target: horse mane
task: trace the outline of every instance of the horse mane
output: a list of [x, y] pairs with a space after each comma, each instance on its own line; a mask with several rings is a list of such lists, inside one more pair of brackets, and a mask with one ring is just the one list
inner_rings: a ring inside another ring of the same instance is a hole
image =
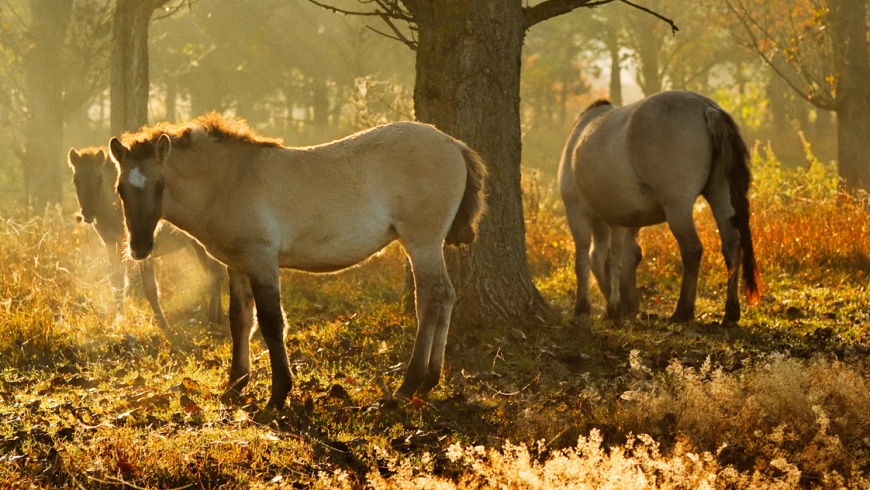
[[204, 141], [229, 142], [238, 142], [258, 146], [273, 148], [283, 147], [283, 139], [266, 137], [259, 134], [242, 118], [225, 116], [215, 111], [211, 111], [186, 123], [174, 124], [167, 122], [162, 122], [150, 127], [144, 126], [138, 131], [134, 133], [126, 133], [121, 136], [121, 140], [130, 150], [132, 158], [143, 158], [153, 155], [155, 142], [164, 134], [169, 136], [173, 147], [180, 148], [187, 148]]
[[608, 106], [612, 105], [611, 100], [604, 98], [602, 98], [595, 101], [587, 107], [581, 115], [585, 114], [593, 109], [598, 107], [607, 105]]

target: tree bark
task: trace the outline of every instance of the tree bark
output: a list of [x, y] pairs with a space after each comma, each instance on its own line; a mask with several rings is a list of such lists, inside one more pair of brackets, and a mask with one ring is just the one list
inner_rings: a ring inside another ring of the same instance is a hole
[[150, 82], [149, 75], [148, 34], [150, 19], [154, 10], [166, 4], [169, 0], [117, 0], [113, 21], [113, 47], [111, 57], [110, 90], [111, 116], [111, 130], [113, 135], [119, 135], [124, 132], [137, 130], [148, 122], [148, 106]]
[[452, 323], [462, 327], [514, 325], [530, 321], [540, 323], [542, 318], [552, 319], [551, 312], [532, 282], [527, 263], [520, 171], [521, 141], [519, 102], [521, 58], [525, 27], [521, 1], [461, 0], [434, 0], [429, 2], [405, 2], [418, 26], [418, 40], [414, 97], [416, 117], [464, 141], [483, 156], [489, 171], [486, 186], [488, 210], [480, 225], [478, 240], [473, 246], [451, 255], [451, 273], [458, 293]]
[[606, 45], [610, 55], [611, 61], [611, 70], [609, 84], [609, 100], [616, 106], [623, 106], [621, 82], [621, 67], [620, 44], [618, 38], [615, 33], [608, 33], [606, 40]]
[[32, 22], [28, 33], [33, 45], [26, 56], [25, 69], [27, 114], [25, 124], [26, 143], [22, 159], [26, 202], [38, 210], [48, 204], [61, 202], [64, 177], [66, 173], [62, 145], [64, 115], [63, 106], [64, 77], [63, 66], [63, 48], [71, 17], [72, 0], [31, 0]]
[[865, 0], [829, 0], [831, 31], [838, 77], [836, 94], [837, 114], [837, 157], [840, 174], [847, 190], [863, 189], [870, 190], [870, 116], [870, 57], [867, 40], [868, 31], [866, 22], [867, 14]]

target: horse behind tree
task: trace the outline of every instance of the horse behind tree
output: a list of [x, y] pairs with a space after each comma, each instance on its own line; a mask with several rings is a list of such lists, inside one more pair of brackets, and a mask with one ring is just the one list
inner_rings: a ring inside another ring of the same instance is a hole
[[559, 169], [559, 187], [566, 209], [566, 216], [576, 247], [577, 294], [574, 314], [581, 319], [590, 313], [589, 289], [590, 245], [594, 242], [591, 258], [591, 269], [607, 301], [607, 316], [616, 319], [635, 316], [640, 308], [636, 282], [636, 269], [641, 259], [641, 250], [636, 240], [638, 228], [666, 222], [678, 243], [683, 264], [681, 291], [672, 321], [686, 321], [694, 318], [697, 284], [703, 248], [694, 225], [693, 208], [699, 195], [703, 195], [709, 204], [718, 227], [728, 276], [724, 323], [736, 323], [741, 315], [738, 294], [739, 271], [742, 263], [748, 301], [752, 303], [760, 298], [761, 284], [753, 249], [747, 193], [750, 184], [749, 153], [733, 118], [712, 100], [692, 92], [672, 91], [660, 93], [624, 107], [614, 107], [607, 101], [596, 101], [581, 115], [565, 146]]
[[[71, 149], [68, 155], [68, 162], [74, 173], [73, 180], [80, 209], [77, 219], [93, 225], [104, 244], [110, 267], [109, 279], [113, 290], [115, 312], [122, 313], [128, 278], [134, 271], [128, 268], [124, 222], [119, 197], [115, 190], [117, 170], [112, 162], [108, 160], [106, 147], [97, 148]], [[165, 255], [188, 247], [192, 248], [209, 279], [208, 291], [210, 300], [208, 306], [207, 321], [216, 324], [222, 322], [221, 290], [224, 276], [224, 266], [211, 258], [195, 240], [171, 226], [165, 225], [157, 230], [155, 256]], [[141, 281], [142, 292], [151, 306], [158, 325], [165, 331], [168, 327], [168, 322], [159, 301], [158, 289], [152, 260], [143, 261], [139, 269], [138, 276]]]
[[328, 144], [302, 148], [283, 147], [280, 140], [259, 136], [243, 121], [211, 113], [183, 125], [162, 124], [110, 141], [110, 150], [119, 170], [118, 186], [130, 235], [130, 253], [139, 260], [152, 253], [154, 227], [163, 218], [196, 238], [210, 254], [228, 266], [230, 281], [230, 320], [233, 348], [229, 387], [221, 400], [232, 401], [248, 383], [250, 375], [249, 340], [254, 330], [253, 307], [270, 356], [272, 384], [267, 408], [282, 408], [292, 383], [284, 341], [284, 319], [280, 298], [279, 267], [318, 273], [337, 271], [355, 265], [397, 239], [403, 246], [413, 270], [418, 325], [414, 349], [403, 380], [395, 395], [401, 399], [428, 393], [440, 380], [454, 294], [442, 252], [444, 242], [457, 245], [474, 241], [477, 223], [484, 208], [483, 187], [485, 168], [478, 155], [463, 143], [428, 125], [410, 122], [393, 123], [366, 130]]

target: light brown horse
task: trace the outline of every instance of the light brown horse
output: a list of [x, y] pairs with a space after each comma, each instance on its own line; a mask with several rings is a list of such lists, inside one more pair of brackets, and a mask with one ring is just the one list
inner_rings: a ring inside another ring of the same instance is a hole
[[747, 297], [751, 304], [759, 299], [761, 286], [749, 223], [750, 213], [747, 195], [750, 179], [747, 148], [733, 119], [712, 100], [692, 92], [673, 91], [660, 93], [624, 107], [614, 107], [607, 101], [597, 101], [583, 113], [573, 130], [564, 149], [559, 170], [559, 184], [568, 222], [576, 247], [577, 295], [574, 314], [581, 318], [590, 313], [589, 289], [590, 245], [593, 240], [591, 268], [607, 301], [607, 315], [614, 319], [636, 315], [640, 307], [635, 276], [642, 252], [635, 238], [640, 227], [666, 222], [678, 243], [683, 264], [683, 271], [680, 295], [672, 321], [693, 320], [702, 249], [693, 219], [693, 208], [698, 195], [703, 195], [709, 204], [719, 229], [725, 263], [729, 273], [724, 318], [725, 323], [736, 323], [741, 315], [738, 294], [738, 279], [742, 259]]
[[395, 394], [400, 399], [428, 393], [440, 380], [454, 295], [443, 257], [443, 243], [462, 244], [474, 241], [477, 222], [484, 208], [483, 187], [485, 168], [478, 156], [461, 142], [428, 125], [406, 122], [379, 126], [324, 145], [302, 148], [282, 147], [280, 140], [259, 137], [242, 121], [211, 113], [182, 126], [164, 124], [110, 141], [110, 152], [119, 169], [118, 187], [126, 217], [131, 255], [141, 260], [152, 252], [154, 227], [163, 218], [199, 240], [211, 255], [228, 266], [230, 278], [230, 322], [234, 349], [228, 389], [221, 400], [230, 402], [250, 380], [249, 340], [254, 330], [253, 307], [270, 355], [272, 386], [267, 408], [282, 408], [292, 384], [284, 342], [284, 319], [280, 298], [279, 267], [314, 272], [332, 272], [356, 265], [395, 240], [400, 241], [413, 267], [418, 325], [414, 349], [403, 381]]
[[[126, 246], [123, 214], [119, 197], [115, 190], [117, 170], [114, 164], [108, 160], [106, 147], [99, 148], [71, 149], [68, 155], [68, 162], [74, 173], [73, 181], [81, 210], [76, 219], [93, 225], [104, 245], [110, 266], [109, 280], [112, 287], [116, 312], [123, 313], [123, 303], [127, 287], [128, 275], [134, 272], [126, 259]], [[192, 247], [209, 278], [208, 292], [210, 298], [206, 320], [216, 324], [223, 322], [223, 310], [221, 304], [221, 290], [224, 274], [224, 266], [211, 258], [197, 242], [170, 225], [160, 226], [156, 235], [154, 256], [165, 255], [187, 247]], [[141, 280], [142, 291], [151, 306], [158, 325], [165, 331], [169, 326], [159, 300], [153, 260], [145, 260], [139, 268], [138, 276]]]

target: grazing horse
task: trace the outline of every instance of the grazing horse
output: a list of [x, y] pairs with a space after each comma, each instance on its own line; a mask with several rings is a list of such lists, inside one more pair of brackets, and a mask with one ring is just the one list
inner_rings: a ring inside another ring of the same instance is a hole
[[242, 119], [226, 118], [214, 112], [182, 125], [163, 124], [110, 140], [110, 152], [119, 169], [118, 187], [130, 236], [130, 254], [140, 260], [152, 253], [154, 226], [163, 218], [196, 238], [211, 255], [228, 266], [230, 281], [230, 323], [233, 345], [229, 387], [221, 398], [226, 403], [237, 397], [250, 379], [249, 341], [254, 330], [253, 307], [270, 356], [272, 383], [267, 409], [283, 407], [292, 383], [284, 341], [285, 322], [280, 299], [279, 267], [318, 273], [336, 272], [359, 263], [397, 239], [401, 243], [413, 268], [418, 326], [413, 352], [403, 381], [395, 394], [400, 400], [427, 394], [440, 380], [454, 293], [443, 256], [443, 242], [456, 245], [473, 242], [484, 205], [483, 184], [486, 169], [477, 154], [463, 143], [428, 125], [410, 122], [382, 125], [321, 146], [298, 148], [283, 147], [280, 140], [258, 136]]
[[[108, 160], [106, 147], [69, 150], [68, 162], [74, 173], [73, 179], [78, 201], [81, 209], [76, 219], [93, 225], [104, 244], [111, 268], [110, 277], [116, 311], [122, 312], [126, 287], [127, 269], [125, 260], [126, 246], [123, 214], [115, 187], [117, 171], [113, 163]], [[212, 323], [222, 323], [223, 313], [220, 296], [224, 273], [224, 266], [208, 256], [204, 249], [193, 239], [169, 225], [163, 225], [157, 233], [155, 256], [168, 254], [188, 246], [192, 247], [209, 278], [209, 291], [210, 299], [207, 320]], [[166, 331], [169, 326], [159, 301], [153, 262], [148, 260], [143, 262], [139, 270], [143, 293], [151, 306], [159, 326]]]
[[736, 323], [740, 317], [738, 282], [741, 259], [748, 301], [752, 303], [759, 301], [761, 284], [753, 250], [747, 194], [750, 182], [747, 148], [733, 119], [712, 100], [693, 92], [672, 91], [660, 93], [624, 107], [615, 107], [605, 100], [595, 102], [581, 115], [565, 146], [559, 169], [559, 187], [566, 209], [566, 216], [576, 247], [577, 294], [574, 312], [579, 319], [589, 315], [590, 307], [589, 294], [590, 244], [594, 242], [591, 258], [591, 268], [607, 301], [607, 316], [614, 319], [634, 316], [640, 311], [635, 272], [642, 256], [636, 237], [639, 228], [666, 222], [678, 243], [683, 264], [682, 285], [673, 321], [693, 320], [702, 249], [693, 218], [693, 208], [698, 195], [703, 195], [709, 204], [718, 227], [728, 276], [724, 323]]

